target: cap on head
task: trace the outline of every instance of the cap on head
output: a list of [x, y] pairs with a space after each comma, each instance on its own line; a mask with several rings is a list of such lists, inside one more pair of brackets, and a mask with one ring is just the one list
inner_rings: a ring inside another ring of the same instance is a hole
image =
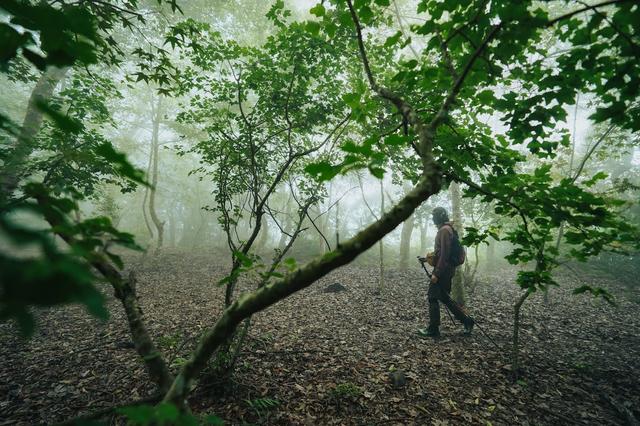
[[437, 225], [441, 225], [449, 221], [449, 219], [447, 211], [442, 207], [437, 207], [433, 209], [432, 214], [433, 222]]

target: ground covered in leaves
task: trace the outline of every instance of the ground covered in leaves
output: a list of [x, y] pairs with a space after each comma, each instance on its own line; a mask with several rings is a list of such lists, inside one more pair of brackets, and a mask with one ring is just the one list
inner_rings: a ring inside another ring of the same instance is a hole
[[[512, 305], [520, 292], [514, 284], [515, 269], [483, 274], [468, 307], [480, 326], [498, 344], [497, 348], [476, 328], [471, 336], [463, 336], [461, 325], [452, 323], [443, 310], [442, 338], [437, 341], [417, 338], [415, 331], [426, 324], [426, 282], [424, 272], [416, 266], [405, 273], [388, 267], [383, 293], [377, 294], [377, 268], [349, 265], [266, 311], [256, 315], [232, 382], [224, 387], [204, 375], [189, 400], [195, 413], [215, 413], [229, 424], [560, 424], [624, 424], [640, 417], [640, 349], [639, 316], [640, 286], [634, 288], [606, 278], [568, 270], [558, 277], [564, 288], [552, 291], [548, 305], [536, 294], [523, 307], [522, 342], [523, 373], [518, 381], [512, 380], [510, 349]], [[146, 374], [131, 345], [121, 307], [110, 297], [111, 318], [106, 324], [92, 319], [80, 308], [70, 307], [40, 313], [38, 332], [29, 342], [18, 338], [12, 325], [0, 324], [0, 425], [52, 423], [149, 396], [154, 389], [147, 383]], [[175, 371], [195, 346], [199, 333], [214, 321], [221, 308], [222, 290], [215, 284], [226, 272], [225, 265], [211, 260], [213, 256], [167, 253], [156, 258], [132, 259], [129, 266], [137, 269], [139, 294], [149, 328]], [[585, 296], [573, 296], [569, 290], [583, 284], [606, 286], [617, 296], [617, 307]], [[325, 292], [325, 287], [339, 282], [347, 291]]]

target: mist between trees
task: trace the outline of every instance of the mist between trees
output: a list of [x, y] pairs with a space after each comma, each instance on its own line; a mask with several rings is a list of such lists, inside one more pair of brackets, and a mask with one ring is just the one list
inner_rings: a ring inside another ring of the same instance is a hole
[[[576, 267], [618, 275], [623, 284], [638, 274], [640, 155], [640, 6], [637, 1], [564, 2], [352, 0], [310, 1], [152, 1], [94, 2], [6, 0], [0, 7], [2, 107], [0, 111], [1, 261], [0, 320], [28, 339], [38, 328], [38, 313], [65, 304], [82, 304], [92, 316], [107, 320], [108, 287], [123, 308], [134, 348], [157, 390], [141, 410], [120, 411], [132, 421], [194, 422], [187, 400], [204, 369], [221, 381], [230, 380], [241, 359], [254, 316], [350, 262], [367, 267], [372, 293], [381, 297], [397, 284], [388, 272], [417, 270], [416, 258], [432, 250], [437, 230], [430, 215], [434, 207], [445, 207], [467, 250], [467, 260], [454, 277], [452, 296], [457, 303], [473, 307], [477, 288], [488, 285], [482, 274], [511, 269], [518, 291], [509, 313], [512, 329], [508, 347], [512, 380], [522, 378], [520, 347], [521, 308], [531, 296], [541, 291], [547, 304], [559, 284], [557, 274]], [[143, 313], [136, 272], [163, 256], [206, 255], [226, 269], [223, 278], [210, 284], [223, 288], [219, 315], [208, 319], [192, 350], [178, 366], [167, 360]], [[614, 293], [591, 280], [570, 289], [615, 303]]]

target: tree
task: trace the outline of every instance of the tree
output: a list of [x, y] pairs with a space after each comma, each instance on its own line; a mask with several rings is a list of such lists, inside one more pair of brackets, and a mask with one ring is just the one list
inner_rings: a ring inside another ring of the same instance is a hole
[[[444, 2], [424, 0], [417, 4], [416, 13], [429, 12], [425, 22], [386, 37], [385, 27], [393, 18], [389, 0], [335, 1], [316, 4], [311, 21], [287, 23], [287, 14], [279, 0], [268, 13], [279, 31], [262, 46], [250, 49], [225, 40], [192, 22], [175, 26], [166, 43], [187, 45], [193, 66], [178, 73], [184, 97], [190, 94], [186, 84], [201, 85], [212, 97], [193, 94], [185, 119], [205, 123], [208, 140], [193, 147], [203, 160], [202, 173], [211, 173], [215, 181], [215, 196], [234, 261], [232, 270], [251, 269], [256, 262], [250, 248], [258, 235], [268, 201], [292, 166], [303, 168], [322, 183], [336, 176], [365, 168], [380, 180], [393, 159], [415, 186], [369, 225], [321, 256], [278, 277], [268, 267], [258, 288], [233, 299], [233, 284], [239, 275], [230, 274], [227, 283], [227, 306], [215, 323], [203, 333], [196, 349], [174, 378], [164, 373], [162, 358], [139, 332], [140, 316], [129, 318], [138, 351], [162, 390], [171, 382], [163, 400], [186, 409], [186, 399], [196, 378], [214, 353], [227, 344], [242, 321], [309, 285], [372, 247], [412, 215], [419, 206], [454, 181], [466, 185], [465, 195], [492, 204], [495, 213], [513, 219], [502, 228], [500, 237], [515, 247], [506, 259], [525, 266], [516, 279], [523, 292], [514, 304], [513, 369], [518, 372], [518, 328], [520, 307], [533, 292], [555, 284], [550, 273], [558, 264], [554, 241], [561, 223], [566, 227], [563, 237], [572, 258], [585, 259], [607, 249], [622, 251], [627, 246], [639, 245], [636, 230], [615, 213], [621, 202], [592, 190], [604, 176], [599, 173], [578, 182], [552, 179], [549, 161], [568, 140], [568, 135], [554, 129], [579, 91], [596, 98], [598, 106], [591, 120], [635, 133], [640, 129], [638, 50], [636, 43], [640, 11], [631, 1], [615, 0], [593, 5], [575, 4], [573, 10], [552, 16], [531, 2]], [[110, 280], [129, 314], [136, 313], [134, 280], [128, 280], [109, 267], [107, 250], [95, 245], [94, 234], [77, 230], [97, 230], [125, 243], [129, 240], [104, 222], [72, 226], [68, 216], [74, 203], [57, 202], [45, 192], [32, 189], [29, 193], [50, 223], [73, 247], [85, 248], [83, 259]], [[302, 159], [321, 150], [307, 151], [324, 143], [320, 135], [340, 135], [348, 117], [353, 123], [339, 153], [316, 158], [307, 165]], [[463, 133], [464, 116], [483, 113], [503, 122], [505, 131], [482, 128]], [[100, 144], [115, 173], [144, 182], [114, 150]], [[252, 223], [248, 238], [231, 240], [242, 210], [237, 201], [248, 194], [249, 213], [245, 223]], [[167, 82], [167, 53], [157, 55], [163, 67], [138, 73], [139, 79]], [[479, 244], [495, 232], [466, 229], [466, 244]], [[415, 40], [420, 58], [404, 59], [401, 50]], [[608, 297], [603, 289], [582, 287], [575, 290]], [[539, 159], [541, 164], [527, 168], [525, 152]], [[553, 36], [563, 43], [562, 49], [539, 40]], [[81, 293], [73, 287], [64, 301], [74, 301]], [[228, 64], [219, 75], [211, 63]], [[280, 141], [278, 145], [258, 145], [266, 140]], [[284, 161], [275, 167], [264, 166], [275, 160]], [[299, 101], [296, 109], [289, 107], [294, 99]], [[298, 121], [309, 127], [297, 129]]]
[[[473, 194], [496, 202], [496, 213], [522, 217], [518, 227], [504, 236], [517, 247], [508, 259], [514, 262], [537, 260], [534, 270], [519, 272], [518, 283], [525, 291], [515, 306], [516, 325], [520, 305], [535, 289], [552, 283], [548, 269], [554, 264], [545, 246], [550, 230], [565, 218], [581, 232], [566, 233], [566, 238], [580, 246], [575, 252], [576, 256], [593, 254], [614, 238], [631, 241], [631, 229], [605, 210], [603, 200], [566, 181], [554, 187], [545, 167], [530, 174], [518, 174], [515, 167], [524, 156], [508, 148], [509, 144], [526, 143], [530, 152], [544, 157], [552, 154], [561, 141], [547, 137], [553, 120], [564, 115], [563, 104], [572, 101], [576, 83], [600, 95], [605, 95], [605, 81], [611, 82], [609, 70], [597, 55], [613, 46], [631, 68], [637, 67], [634, 49], [623, 35], [611, 31], [598, 6], [583, 6], [571, 12], [553, 18], [529, 5], [498, 2], [470, 8], [447, 3], [421, 2], [417, 11], [429, 11], [432, 18], [413, 32], [429, 36], [427, 48], [444, 65], [420, 64], [416, 61], [400, 62], [401, 70], [393, 75], [391, 82], [405, 91], [407, 99], [379, 83], [367, 53], [362, 23], [370, 25], [388, 2], [381, 0], [375, 2], [337, 3], [333, 12], [318, 4], [313, 12], [321, 18], [321, 27], [330, 34], [340, 28], [355, 29], [357, 47], [371, 91], [394, 107], [411, 128], [413, 138], [405, 141], [416, 153], [422, 168], [415, 187], [382, 217], [331, 252], [299, 269], [281, 280], [247, 295], [227, 308], [216, 325], [205, 332], [198, 350], [183, 368], [164, 400], [181, 403], [193, 378], [210, 355], [241, 319], [307, 286], [330, 270], [349, 262], [380, 239], [408, 217], [418, 205], [441, 189], [444, 178], [465, 182]], [[461, 139], [445, 128], [456, 106], [472, 107], [484, 112], [495, 106], [511, 127], [494, 142], [482, 135], [472, 140]], [[529, 62], [530, 53], [538, 49], [536, 42], [549, 27], [577, 47], [556, 60], [564, 86], [558, 88], [557, 68], [551, 69], [542, 61]], [[340, 164], [322, 163], [306, 169], [325, 180], [355, 166], [367, 167], [376, 141], [366, 140], [361, 148], [348, 146], [348, 155]], [[622, 102], [605, 97], [602, 106], [593, 118], [598, 121], [611, 119], [630, 129], [638, 128], [638, 112], [629, 109], [638, 94], [633, 90]], [[509, 78], [519, 81], [525, 77], [529, 87], [536, 85], [540, 94], [523, 99], [517, 87], [500, 95], [487, 88], [508, 67], [517, 71]], [[639, 12], [624, 2], [605, 2], [602, 6], [613, 6], [613, 18], [628, 23]], [[424, 93], [423, 80], [430, 91], [425, 117], [409, 102], [413, 89]], [[594, 47], [585, 48], [584, 30], [596, 26], [602, 41]], [[592, 48], [597, 72], [586, 71], [576, 65]], [[360, 100], [349, 104], [361, 115], [368, 112], [361, 92], [347, 98]], [[482, 186], [469, 179], [471, 170], [481, 175]], [[547, 108], [545, 95], [558, 101], [558, 107]], [[401, 42], [401, 35], [384, 42], [389, 48]], [[423, 75], [441, 75], [435, 86]], [[614, 113], [621, 108], [628, 110], [624, 119]], [[310, 31], [318, 33], [318, 24], [309, 24]], [[437, 22], [446, 10], [448, 20]], [[442, 145], [441, 138], [455, 143]], [[530, 229], [530, 218], [537, 226]], [[583, 212], [572, 216], [573, 210]], [[513, 345], [517, 349], [517, 334]], [[587, 19], [577, 17], [586, 13]], [[490, 175], [481, 172], [490, 169]]]
[[[235, 300], [235, 291], [240, 273], [262, 268], [258, 287], [262, 287], [272, 279], [284, 256], [299, 233], [310, 207], [322, 199], [321, 187], [299, 178], [301, 169], [311, 156], [322, 152], [336, 142], [349, 119], [339, 96], [341, 87], [331, 78], [339, 72], [333, 58], [339, 54], [337, 48], [311, 35], [300, 24], [284, 25], [261, 47], [244, 47], [233, 41], [225, 41], [207, 25], [188, 21], [175, 27], [169, 37], [188, 39], [191, 47], [186, 51], [192, 64], [183, 71], [181, 94], [194, 89], [193, 76], [198, 75], [195, 86], [207, 95], [191, 98], [191, 107], [179, 116], [184, 122], [201, 123], [208, 137], [190, 149], [201, 157], [203, 166], [194, 172], [213, 177], [215, 208], [226, 237], [232, 263], [230, 274], [221, 282], [226, 286], [225, 307], [231, 306]], [[271, 208], [274, 197], [287, 180], [293, 197], [299, 205], [298, 220], [289, 242], [274, 258], [270, 266], [262, 265], [259, 254], [267, 240], [267, 215], [278, 221]], [[236, 359], [225, 355], [232, 349], [222, 348], [222, 358], [232, 360], [222, 365], [222, 370], [229, 372]], [[290, 51], [290, 45], [302, 50]]]

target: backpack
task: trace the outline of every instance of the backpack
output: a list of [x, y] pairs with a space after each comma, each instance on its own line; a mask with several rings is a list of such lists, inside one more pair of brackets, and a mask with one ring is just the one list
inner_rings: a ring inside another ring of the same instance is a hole
[[461, 243], [457, 231], [451, 225], [452, 233], [452, 239], [450, 259], [450, 264], [455, 267], [462, 265], [466, 259], [466, 252], [465, 248]]

